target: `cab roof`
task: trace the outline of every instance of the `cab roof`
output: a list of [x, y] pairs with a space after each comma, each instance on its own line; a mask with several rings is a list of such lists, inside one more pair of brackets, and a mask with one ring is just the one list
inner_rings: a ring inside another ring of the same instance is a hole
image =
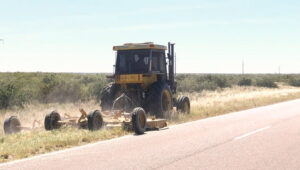
[[147, 42], [143, 43], [126, 43], [123, 45], [117, 46], [113, 46], [113, 50], [116, 51], [123, 50], [127, 50], [144, 49], [151, 49], [166, 50], [167, 48], [166, 46], [155, 44], [152, 42]]

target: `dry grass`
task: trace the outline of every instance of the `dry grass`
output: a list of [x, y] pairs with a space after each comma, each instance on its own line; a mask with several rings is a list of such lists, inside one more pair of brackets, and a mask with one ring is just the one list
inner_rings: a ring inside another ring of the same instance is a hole
[[[45, 131], [41, 128], [33, 132], [24, 132], [17, 134], [4, 136], [2, 128], [4, 118], [10, 115], [15, 115], [19, 116], [23, 125], [31, 126], [31, 124], [34, 119], [41, 120], [43, 125], [44, 116], [54, 110], [58, 110], [61, 114], [68, 113], [75, 116], [80, 114], [78, 110], [79, 108], [83, 108], [87, 111], [91, 111], [99, 108], [98, 104], [94, 102], [87, 102], [89, 103], [61, 104], [50, 104], [46, 105], [40, 104], [29, 105], [22, 109], [4, 110], [0, 111], [0, 162], [4, 162], [27, 157], [34, 155], [70, 147], [100, 140], [104, 140], [129, 134], [130, 133], [119, 128], [110, 129], [110, 130], [105, 129], [95, 132], [91, 132], [87, 130], [72, 128], [65, 128], [53, 131]], [[287, 86], [281, 86], [277, 89], [273, 89], [252, 87], [237, 87], [225, 89], [221, 91], [204, 91], [200, 93], [193, 93], [183, 94], [189, 96], [191, 100], [191, 114], [187, 115], [174, 113], [167, 115], [171, 124], [180, 123], [227, 113], [275, 103], [293, 99], [300, 98], [300, 88], [296, 88]]]
[[221, 91], [204, 91], [200, 93], [190, 93], [182, 94], [190, 97], [191, 103], [191, 115], [173, 114], [169, 117], [172, 124], [180, 123], [219, 115], [232, 112], [249, 109], [255, 107], [267, 105], [289, 100], [300, 98], [300, 88], [293, 87], [281, 85], [279, 85], [279, 88], [272, 89], [270, 88], [246, 87], [241, 87], [237, 86], [232, 88], [227, 88]]
[[71, 128], [63, 128], [63, 129], [51, 131], [44, 131], [24, 132], [16, 134], [5, 136], [0, 137], [0, 162], [4, 162], [17, 159], [25, 158], [30, 156], [67, 148], [88, 143], [95, 141], [101, 140], [105, 140], [126, 135], [130, 133], [119, 128], [107, 129], [103, 129], [100, 131], [91, 132], [87, 130]]
[[14, 115], [18, 116], [21, 121], [22, 125], [28, 127], [32, 127], [32, 123], [35, 119], [40, 121], [42, 126], [43, 126], [45, 115], [52, 112], [53, 110], [57, 110], [60, 114], [62, 116], [66, 113], [72, 116], [80, 116], [79, 108], [81, 108], [85, 109], [85, 111], [89, 113], [89, 112], [97, 109], [101, 110], [99, 104], [94, 101], [88, 101], [90, 102], [78, 103], [73, 103], [61, 104], [57, 103], [47, 104], [38, 104], [40, 103], [34, 104], [26, 105], [24, 109], [16, 108], [9, 110], [0, 110], [0, 136], [3, 135], [3, 125], [5, 118], [10, 117], [8, 116]]
[[[87, 111], [92, 111], [96, 109], [100, 109], [98, 104], [92, 101], [85, 103], [59, 104], [41, 104], [29, 105], [22, 109], [2, 110], [0, 114], [0, 159], [0, 163], [12, 160], [24, 158], [35, 155], [62, 149], [93, 142], [94, 141], [105, 140], [126, 135], [131, 134], [130, 132], [122, 130], [121, 128], [103, 129], [99, 131], [92, 132], [88, 130], [79, 129], [75, 128], [65, 128], [57, 130], [51, 131], [45, 131], [43, 126], [44, 116], [54, 110], [57, 110], [62, 116], [65, 112], [73, 116], [80, 116], [79, 108], [83, 108]], [[32, 132], [26, 131], [22, 131], [21, 133], [10, 135], [4, 135], [3, 128], [3, 123], [6, 117], [8, 117], [11, 115], [16, 115], [21, 119], [22, 126], [26, 126], [31, 127], [34, 120], [41, 120], [41, 127], [36, 129]]]

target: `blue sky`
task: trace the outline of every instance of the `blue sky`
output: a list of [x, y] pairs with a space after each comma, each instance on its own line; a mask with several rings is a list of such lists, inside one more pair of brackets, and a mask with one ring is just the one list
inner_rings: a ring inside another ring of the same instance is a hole
[[31, 0], [12, 0], [8, 1], [0, 0], [0, 39], [4, 39], [4, 43], [0, 41], [0, 71], [34, 71], [57, 72], [112, 72], [115, 54], [112, 50], [112, 46], [130, 42], [153, 42], [166, 45], [169, 40], [176, 43], [175, 49], [177, 57], [177, 71], [187, 73], [241, 73], [242, 60], [245, 60], [245, 73], [277, 73], [279, 65], [282, 73], [300, 73], [300, 1], [292, 0], [279, 1], [273, 0], [189, 0], [182, 1], [176, 0], [153, 0], [149, 1], [133, 0], [122, 1], [80, 0], [53, 0], [49, 1]]

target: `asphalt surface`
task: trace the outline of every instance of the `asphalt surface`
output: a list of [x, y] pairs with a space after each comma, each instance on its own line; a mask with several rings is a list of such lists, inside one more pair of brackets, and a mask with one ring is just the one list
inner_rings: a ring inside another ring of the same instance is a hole
[[300, 169], [300, 99], [282, 103], [248, 110], [173, 126], [165, 130], [150, 132], [140, 136], [127, 136], [107, 141], [99, 142], [52, 153], [21, 160], [0, 164], [0, 169], [65, 169], [155, 169], [273, 169]]

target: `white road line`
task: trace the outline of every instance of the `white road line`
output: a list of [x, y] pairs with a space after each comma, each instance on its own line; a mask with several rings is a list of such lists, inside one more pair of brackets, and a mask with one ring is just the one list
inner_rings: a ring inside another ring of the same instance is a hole
[[234, 140], [238, 140], [246, 137], [254, 134], [265, 130], [271, 127], [269, 126], [259, 129], [256, 130], [245, 134], [237, 137], [235, 138], [234, 139]]

